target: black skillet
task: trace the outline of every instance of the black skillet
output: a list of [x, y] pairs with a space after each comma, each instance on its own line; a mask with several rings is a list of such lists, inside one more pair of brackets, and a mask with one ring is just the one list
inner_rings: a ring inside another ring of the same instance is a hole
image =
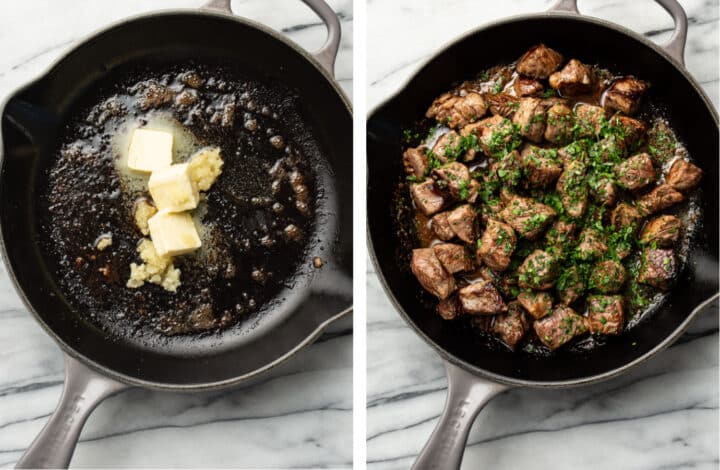
[[[718, 297], [718, 116], [711, 103], [683, 66], [683, 54], [687, 30], [687, 18], [681, 6], [674, 0], [657, 0], [674, 18], [675, 30], [669, 41], [661, 47], [622, 27], [602, 20], [580, 16], [575, 0], [560, 0], [546, 13], [510, 18], [470, 32], [442, 49], [420, 69], [398, 93], [376, 109], [368, 119], [368, 227], [371, 256], [387, 294], [404, 320], [442, 356], [446, 367], [448, 382], [448, 397], [439, 423], [413, 467], [417, 469], [459, 469], [470, 428], [481, 408], [494, 396], [513, 387], [559, 388], [595, 383], [621, 374], [650, 358], [676, 340], [702, 308]], [[652, 80], [652, 95], [667, 105], [669, 118], [678, 134], [705, 173], [701, 189], [702, 225], [690, 251], [686, 268], [665, 303], [645, 321], [605, 346], [584, 354], [558, 354], [545, 358], [514, 354], [482, 342], [470, 331], [443, 320], [422, 300], [425, 295], [407, 267], [409, 257], [394, 229], [393, 193], [403, 172], [401, 160], [402, 130], [411, 127], [432, 100], [455, 82], [474, 77], [480, 68], [513, 61], [530, 46], [542, 42], [572, 57]]]
[[[317, 338], [326, 326], [352, 310], [352, 117], [350, 104], [332, 77], [341, 34], [339, 19], [323, 0], [302, 0], [322, 19], [328, 30], [328, 41], [314, 55], [306, 52], [280, 34], [264, 26], [232, 15], [229, 0], [213, 0], [199, 11], [178, 10], [153, 13], [121, 21], [93, 35], [64, 56], [43, 76], [14, 93], [3, 106], [0, 181], [0, 228], [2, 232], [2, 254], [16, 288], [30, 312], [67, 355], [65, 385], [59, 405], [43, 430], [17, 464], [19, 468], [67, 467], [83, 425], [92, 409], [104, 398], [132, 386], [175, 391], [205, 390], [247, 383], [281, 363]], [[293, 280], [295, 287], [279, 293], [272, 309], [220, 334], [201, 337], [177, 337], [148, 344], [134, 341], [132, 336], [111, 337], [88, 322], [65, 302], [50, 271], [46, 268], [36, 241], [44, 235], [37, 232], [33, 211], [40, 188], [33, 187], [40, 173], [52, 162], [58, 133], [75, 101], [116, 69], [138, 61], [207, 59], [245, 65], [272, 79], [279, 79], [299, 93], [304, 108], [301, 112], [321, 147], [325, 160], [318, 176], [326, 189], [316, 211], [326, 216], [315, 232], [325, 265]]]

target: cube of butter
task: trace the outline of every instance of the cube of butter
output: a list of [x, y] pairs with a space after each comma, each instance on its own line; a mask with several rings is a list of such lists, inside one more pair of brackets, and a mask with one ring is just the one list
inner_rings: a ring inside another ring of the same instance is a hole
[[173, 135], [167, 132], [141, 128], [134, 129], [128, 151], [128, 166], [130, 169], [142, 172], [151, 172], [168, 166], [172, 164], [173, 139]]
[[156, 207], [161, 211], [172, 212], [180, 212], [193, 209], [198, 205], [199, 199], [199, 191], [196, 183], [191, 177], [190, 169], [188, 164], [175, 164], [152, 172], [148, 184], [149, 190]]
[[159, 256], [174, 256], [188, 253], [197, 249], [201, 246], [201, 241], [192, 218], [188, 213], [173, 213], [161, 211], [156, 214], [148, 220], [149, 231], [156, 251]]

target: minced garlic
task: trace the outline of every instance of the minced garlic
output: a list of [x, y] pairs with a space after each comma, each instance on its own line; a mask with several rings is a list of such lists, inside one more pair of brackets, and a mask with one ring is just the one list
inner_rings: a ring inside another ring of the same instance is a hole
[[200, 191], [207, 191], [213, 185], [217, 178], [222, 172], [223, 160], [220, 154], [220, 149], [217, 147], [207, 147], [198, 151], [192, 155], [188, 163], [191, 176]]
[[98, 237], [95, 247], [98, 251], [102, 251], [106, 249], [108, 247], [112, 245], [112, 237], [109, 235], [104, 235], [100, 237]]
[[143, 198], [138, 200], [135, 204], [134, 220], [136, 225], [143, 235], [148, 235], [149, 231], [148, 220], [157, 213], [157, 209], [147, 199]]
[[130, 288], [138, 288], [148, 282], [160, 285], [166, 290], [173, 292], [180, 286], [180, 270], [174, 267], [171, 257], [163, 256], [159, 256], [152, 241], [146, 238], [139, 243], [137, 250], [143, 262], [142, 264], [132, 263], [130, 266], [131, 270], [130, 277], [126, 285]]

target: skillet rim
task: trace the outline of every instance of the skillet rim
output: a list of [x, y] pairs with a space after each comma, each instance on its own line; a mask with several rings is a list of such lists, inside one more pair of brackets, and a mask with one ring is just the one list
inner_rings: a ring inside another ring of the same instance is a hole
[[[720, 289], [699, 304], [692, 308], [680, 325], [661, 341], [642, 355], [620, 366], [605, 372], [573, 379], [552, 381], [519, 379], [492, 372], [473, 365], [448, 352], [427, 335], [412, 319], [395, 296], [387, 281], [376, 254], [370, 230], [370, 218], [368, 213], [366, 217], [366, 233], [369, 255], [378, 278], [388, 299], [406, 324], [445, 361], [459, 367], [475, 376], [508, 386], [518, 386], [541, 389], [556, 388], [568, 388], [593, 384], [616, 377], [645, 362], [672, 344], [684, 333], [700, 311], [720, 298]], [[453, 46], [486, 29], [529, 20], [556, 18], [563, 20], [589, 23], [610, 29], [636, 40], [658, 54], [682, 75], [700, 97], [711, 114], [716, 127], [720, 127], [718, 111], [686, 67], [675, 60], [664, 48], [641, 35], [621, 25], [599, 18], [571, 12], [553, 11], [509, 16], [471, 29], [444, 43], [427, 58], [419, 63], [412, 74], [404, 80], [397, 90], [374, 106], [368, 115], [367, 122], [371, 121], [379, 111], [404, 93], [424, 69]], [[366, 153], [366, 166], [370, 165]], [[370, 182], [366, 180], [366, 189]]]
[[[293, 347], [277, 358], [252, 371], [245, 374], [211, 382], [201, 382], [189, 384], [181, 384], [139, 379], [116, 371], [99, 363], [92, 358], [82, 354], [65, 342], [43, 319], [31, 304], [9, 261], [8, 252], [4, 237], [0, 235], [0, 258], [16, 293], [20, 298], [27, 311], [41, 327], [60, 348], [62, 352], [79, 361], [95, 372], [122, 383], [147, 389], [184, 392], [189, 391], [205, 391], [234, 386], [253, 380], [280, 365], [311, 344], [322, 334], [329, 325], [353, 312], [353, 303], [315, 324], [313, 330]], [[54, 60], [37, 76], [11, 91], [0, 104], [0, 119], [4, 116], [7, 103], [29, 88], [37, 84], [55, 71], [57, 67], [71, 55], [82, 48], [89, 47], [90, 42], [123, 25], [150, 18], [166, 16], [213, 17], [218, 19], [235, 21], [243, 26], [258, 30], [279, 41], [299, 55], [314, 67], [332, 88], [352, 120], [353, 118], [352, 103], [331, 72], [325, 69], [313, 55], [280, 32], [256, 21], [238, 15], [200, 7], [196, 9], [188, 8], [163, 9], [127, 16], [111, 22], [98, 28], [79, 39]], [[0, 128], [0, 184], [2, 184], [2, 173], [5, 167], [4, 139]]]

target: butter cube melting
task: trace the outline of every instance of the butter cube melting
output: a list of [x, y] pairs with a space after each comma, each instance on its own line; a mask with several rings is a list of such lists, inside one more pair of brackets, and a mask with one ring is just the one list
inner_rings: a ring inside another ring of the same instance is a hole
[[157, 254], [162, 257], [167, 256], [171, 257], [188, 253], [200, 248], [201, 242], [196, 228], [192, 218], [188, 213], [173, 213], [161, 211], [156, 214], [148, 220], [148, 224], [151, 238], [156, 250]]
[[148, 184], [149, 190], [156, 207], [159, 211], [174, 212], [180, 212], [193, 209], [198, 206], [199, 198], [199, 193], [197, 185], [193, 179], [188, 164], [175, 164], [159, 170], [152, 172]]
[[173, 135], [168, 132], [139, 128], [134, 130], [131, 139], [128, 152], [128, 167], [133, 170], [143, 172], [152, 172], [166, 167], [172, 165]]

